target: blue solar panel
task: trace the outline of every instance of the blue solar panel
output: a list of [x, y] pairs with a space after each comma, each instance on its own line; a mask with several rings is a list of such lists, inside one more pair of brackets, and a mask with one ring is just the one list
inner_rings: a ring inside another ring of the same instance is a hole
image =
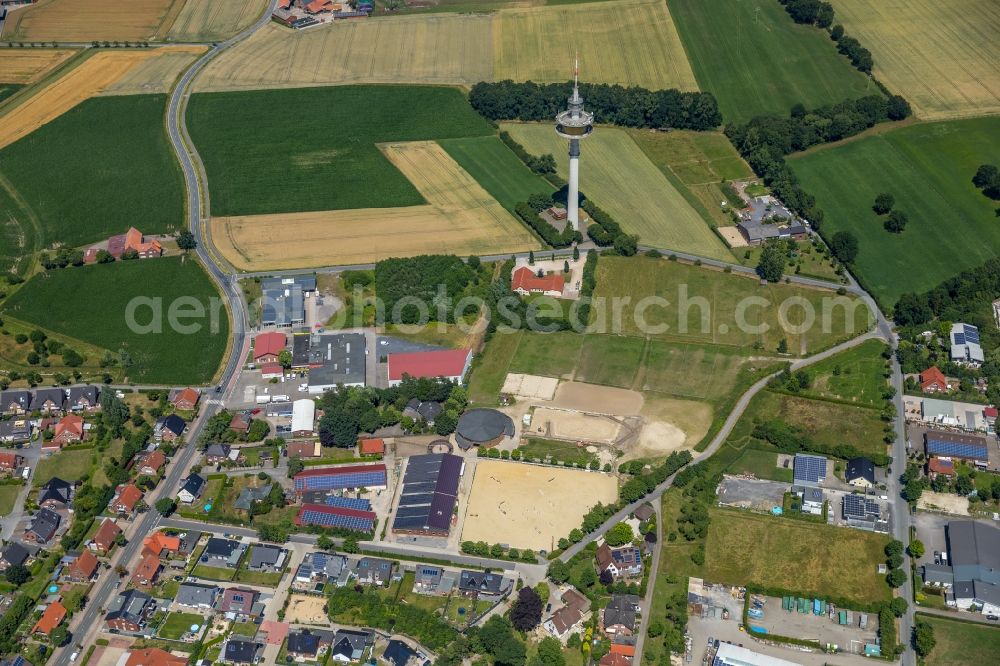
[[794, 461], [794, 479], [801, 481], [817, 482], [825, 478], [826, 468], [826, 459], [822, 457], [807, 455], [796, 455]]
[[367, 511], [370, 510], [371, 505], [369, 499], [332, 496], [325, 498], [324, 503], [329, 506], [348, 508]]
[[956, 332], [953, 336], [955, 345], [962, 345], [966, 344], [965, 335], [962, 333]]
[[382, 471], [365, 471], [367, 472], [332, 474], [326, 475], [302, 476], [295, 479], [295, 487], [296, 491], [317, 490], [329, 490], [349, 488], [356, 488], [386, 485], [386, 473]]
[[965, 338], [970, 342], [978, 344], [980, 341], [978, 329], [976, 327], [968, 325], [963, 325]]
[[311, 509], [304, 509], [301, 515], [301, 522], [314, 525], [333, 527], [338, 527], [360, 531], [371, 531], [373, 528], [373, 521], [371, 518], [356, 516], [350, 516], [328, 513]]
[[969, 459], [984, 460], [988, 460], [988, 454], [987, 447], [982, 445], [934, 440], [929, 439], [926, 446], [928, 454], [950, 457], [956, 457]]

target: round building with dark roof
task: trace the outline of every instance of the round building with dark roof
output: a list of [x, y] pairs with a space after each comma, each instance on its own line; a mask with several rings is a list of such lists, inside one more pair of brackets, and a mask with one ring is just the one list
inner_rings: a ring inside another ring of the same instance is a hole
[[489, 447], [497, 445], [506, 437], [513, 437], [515, 432], [513, 421], [510, 417], [496, 410], [481, 408], [476, 408], [468, 411], [459, 418], [456, 430], [456, 442], [464, 451], [476, 446]]

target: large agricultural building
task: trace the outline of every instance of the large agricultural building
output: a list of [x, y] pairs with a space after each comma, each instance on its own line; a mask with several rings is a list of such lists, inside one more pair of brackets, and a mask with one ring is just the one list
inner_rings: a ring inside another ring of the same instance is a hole
[[922, 574], [926, 583], [945, 588], [947, 604], [968, 611], [974, 606], [984, 615], [1000, 615], [1000, 529], [984, 523], [966, 520], [948, 522], [946, 531], [949, 559], [946, 563], [924, 565]]
[[266, 278], [261, 281], [262, 298], [261, 303], [261, 326], [290, 327], [303, 324], [305, 320], [305, 298], [316, 291], [316, 280], [314, 275], [282, 278]]
[[467, 450], [476, 446], [488, 447], [497, 445], [506, 437], [512, 437], [515, 433], [514, 425], [510, 417], [496, 410], [480, 408], [467, 411], [460, 417], [457, 425], [455, 437], [457, 442], [462, 449]]
[[926, 455], [931, 456], [964, 460], [983, 467], [987, 466], [989, 461], [989, 454], [987, 440], [982, 437], [947, 432], [929, 431], [925, 435], [925, 445]]
[[393, 533], [448, 536], [456, 504], [459, 485], [464, 469], [464, 463], [461, 457], [446, 453], [413, 456], [408, 459], [398, 506], [392, 528]]
[[363, 465], [345, 465], [304, 470], [294, 476], [294, 488], [297, 495], [301, 496], [306, 493], [316, 493], [321, 494], [334, 491], [365, 488], [371, 490], [379, 490], [387, 488], [387, 472], [384, 463]]
[[442, 378], [458, 383], [462, 381], [470, 366], [472, 358], [472, 353], [470, 349], [460, 349], [456, 350], [439, 350], [405, 353], [397, 353], [388, 355], [388, 377], [390, 386], [398, 386], [405, 377], [418, 378]]

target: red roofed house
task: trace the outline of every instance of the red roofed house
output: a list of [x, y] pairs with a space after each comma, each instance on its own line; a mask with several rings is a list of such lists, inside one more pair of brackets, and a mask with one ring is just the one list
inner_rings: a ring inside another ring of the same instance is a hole
[[329, 11], [332, 4], [332, 0], [314, 0], [305, 6], [305, 11], [310, 14], [316, 14], [325, 11]]
[[242, 412], [235, 412], [230, 422], [229, 427], [232, 431], [243, 434], [247, 433], [250, 427], [252, 418], [246, 413]]
[[175, 408], [181, 410], [191, 410], [195, 408], [200, 398], [199, 392], [189, 387], [178, 392], [171, 401]]
[[360, 455], [381, 455], [385, 453], [385, 444], [383, 439], [363, 439], [359, 441], [359, 451]]
[[563, 274], [555, 273], [540, 277], [528, 267], [521, 267], [513, 272], [511, 289], [522, 296], [538, 293], [554, 297], [561, 297], [565, 282]]
[[632, 661], [629, 657], [619, 653], [609, 652], [602, 657], [599, 662], [599, 666], [631, 666]]
[[279, 354], [286, 349], [287, 342], [287, 338], [285, 334], [280, 332], [268, 332], [257, 335], [254, 340], [253, 359], [256, 364], [277, 363]]
[[122, 532], [112, 519], [106, 518], [87, 546], [92, 550], [99, 553], [106, 554], [111, 551], [115, 544], [116, 538]]
[[143, 456], [136, 465], [136, 469], [139, 474], [149, 476], [155, 476], [166, 462], [166, 457], [160, 450], [155, 450]]
[[610, 649], [610, 653], [622, 655], [628, 657], [634, 657], [635, 653], [635, 646], [627, 643], [612, 643]]
[[133, 484], [129, 484], [124, 486], [120, 486], [118, 490], [118, 494], [112, 501], [109, 506], [111, 510], [121, 514], [129, 515], [133, 513], [137, 504], [143, 497], [143, 493], [138, 487]]
[[988, 426], [995, 427], [998, 416], [998, 408], [991, 406], [984, 408], [983, 414]]
[[15, 453], [5, 452], [0, 452], [0, 471], [12, 472], [21, 466], [23, 462], [23, 458]]
[[950, 389], [945, 376], [935, 365], [919, 374], [919, 379], [922, 392], [945, 392]]
[[143, 552], [153, 554], [160, 557], [164, 551], [173, 552], [178, 552], [180, 548], [180, 538], [175, 536], [170, 536], [158, 531], [153, 534], [145, 538], [143, 542], [144, 547]]
[[144, 258], [157, 257], [162, 255], [162, 246], [156, 241], [145, 241], [142, 233], [134, 227], [130, 227], [126, 234], [109, 237], [107, 251], [117, 259], [120, 259], [125, 252], [129, 250], [134, 250], [137, 254], [139, 258]]
[[456, 350], [443, 350], [422, 352], [390, 354], [388, 358], [388, 376], [390, 386], [400, 385], [404, 376], [409, 376], [415, 378], [434, 378], [439, 377], [456, 382], [461, 382], [469, 368], [472, 358], [471, 349], [460, 349]]
[[957, 475], [956, 474], [954, 463], [950, 458], [932, 457], [927, 461], [927, 474], [932, 480], [938, 476], [953, 477]]
[[67, 613], [65, 608], [58, 599], [48, 606], [32, 629], [32, 634], [41, 633], [48, 636], [52, 630], [61, 624]]
[[132, 576], [133, 583], [138, 587], [148, 587], [153, 585], [160, 570], [161, 566], [159, 556], [151, 553], [146, 553]]
[[185, 666], [188, 662], [188, 658], [177, 657], [170, 653], [158, 648], [148, 648], [140, 650], [133, 650], [128, 653], [128, 659], [123, 666]]
[[276, 363], [265, 363], [260, 366], [261, 378], [264, 379], [279, 379], [283, 377], [284, 373], [284, 368], [280, 364], [275, 362]]
[[68, 414], [60, 419], [55, 426], [55, 433], [53, 438], [47, 442], [43, 442], [42, 449], [50, 448], [59, 449], [70, 443], [82, 441], [84, 434], [84, 421], [82, 417], [76, 414]]
[[292, 441], [287, 444], [287, 454], [289, 458], [295, 457], [306, 458], [321, 457], [322, 453], [320, 441]]
[[89, 582], [96, 572], [99, 564], [97, 559], [89, 550], [85, 550], [65, 569], [65, 576], [70, 581], [78, 583], [84, 583]]

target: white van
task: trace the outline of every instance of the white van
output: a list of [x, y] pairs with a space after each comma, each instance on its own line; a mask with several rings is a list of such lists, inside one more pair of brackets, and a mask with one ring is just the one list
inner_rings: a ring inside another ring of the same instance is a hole
[[22, 473], [22, 477], [24, 480], [28, 480], [30, 475], [30, 467], [26, 466], [23, 469]]

